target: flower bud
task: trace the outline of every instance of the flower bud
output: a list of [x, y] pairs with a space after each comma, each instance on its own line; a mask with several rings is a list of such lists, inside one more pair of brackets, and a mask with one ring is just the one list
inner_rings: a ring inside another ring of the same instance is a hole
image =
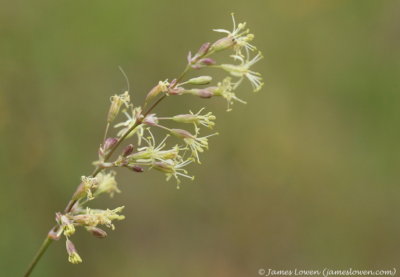
[[207, 42], [205, 43], [201, 46], [196, 54], [197, 57], [201, 57], [207, 54], [211, 46], [211, 43]]
[[169, 89], [168, 94], [171, 95], [180, 95], [185, 91], [184, 88], [180, 87], [174, 87], [176, 88]]
[[125, 157], [129, 155], [133, 152], [134, 148], [135, 147], [131, 144], [128, 145], [128, 147], [127, 145], [123, 151], [122, 156]]
[[175, 135], [176, 137], [184, 139], [187, 138], [194, 138], [194, 136], [189, 132], [185, 130], [181, 129], [170, 129], [171, 134]]
[[215, 95], [214, 94], [213, 89], [215, 87], [209, 87], [211, 88], [199, 89], [194, 89], [187, 91], [191, 94], [196, 95], [194, 96], [199, 96], [201, 98], [210, 98]]
[[144, 169], [142, 167], [135, 165], [133, 166], [128, 167], [135, 172], [140, 173], [144, 172]]
[[191, 51], [190, 53], [189, 51], [187, 58], [188, 64], [192, 64], [197, 63], [198, 60], [202, 57], [208, 53], [211, 45], [208, 41], [207, 43], [205, 43], [201, 46], [196, 54], [192, 57]]
[[198, 91], [198, 96], [202, 98], [210, 98], [214, 95], [212, 91], [206, 89], [202, 89]]
[[175, 86], [177, 82], [177, 79], [176, 78], [172, 80], [169, 85], [169, 89], [170, 88], [176, 87]]
[[107, 237], [107, 232], [97, 227], [95, 227], [89, 226], [91, 227], [86, 227], [87, 231], [91, 233], [91, 234], [97, 238], [103, 238]]
[[186, 84], [199, 85], [204, 85], [208, 84], [212, 81], [212, 77], [210, 76], [199, 76], [201, 77], [192, 78], [185, 82]]
[[116, 138], [111, 138], [111, 137], [106, 139], [103, 146], [103, 150], [106, 151], [110, 150], [118, 141], [118, 139]]
[[203, 58], [205, 59], [200, 59], [198, 62], [198, 64], [205, 65], [205, 66], [214, 65], [216, 64], [215, 60], [214, 60], [210, 58]]
[[211, 46], [211, 50], [214, 51], [221, 51], [231, 47], [235, 45], [235, 40], [231, 37], [225, 37], [218, 40]]

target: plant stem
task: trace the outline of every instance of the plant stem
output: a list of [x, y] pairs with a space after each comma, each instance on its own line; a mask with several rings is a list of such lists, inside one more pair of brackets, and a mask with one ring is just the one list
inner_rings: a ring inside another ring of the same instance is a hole
[[[168, 94], [165, 94], [160, 98], [147, 110], [143, 113], [143, 117], [136, 120], [133, 126], [126, 131], [119, 139], [116, 144], [112, 147], [105, 157], [104, 162], [108, 161], [108, 160], [119, 146], [132, 131], [140, 125], [142, 124], [142, 118], [146, 117]], [[24, 276], [25, 277], [29, 277], [36, 265], [47, 249], [53, 240], [47, 236], [34, 258]], [[185, 69], [177, 79], [175, 84], [171, 87], [173, 88], [179, 83], [189, 70], [191, 66], [187, 65]], [[70, 200], [65, 209], [64, 212], [67, 213], [71, 211], [73, 207], [79, 200]], [[105, 168], [99, 167], [101, 166], [96, 166], [96, 167], [91, 175], [92, 179]], [[55, 232], [59, 229], [59, 225], [55, 225], [51, 230]], [[105, 136], [106, 135], [109, 127], [109, 123], [106, 128]]]
[[27, 277], [29, 276], [35, 267], [38, 262], [49, 246], [52, 242], [53, 240], [48, 237], [46, 237], [35, 256], [29, 267], [24, 276]]

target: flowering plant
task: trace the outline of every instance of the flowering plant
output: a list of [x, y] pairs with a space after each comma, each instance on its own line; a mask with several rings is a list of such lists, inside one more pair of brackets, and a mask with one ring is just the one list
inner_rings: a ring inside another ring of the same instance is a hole
[[[218, 133], [214, 133], [204, 136], [200, 135], [203, 128], [212, 129], [215, 125], [215, 116], [203, 108], [196, 112], [166, 116], [158, 116], [153, 110], [167, 97], [176, 97], [182, 95], [190, 95], [202, 98], [209, 98], [220, 97], [227, 101], [227, 110], [230, 111], [232, 105], [235, 101], [247, 103], [235, 95], [235, 91], [246, 78], [255, 92], [260, 90], [263, 84], [261, 75], [250, 68], [263, 57], [251, 43], [255, 37], [246, 27], [246, 23], [236, 24], [232, 13], [233, 25], [233, 31], [218, 29], [213, 30], [227, 35], [212, 43], [204, 43], [194, 55], [189, 52], [186, 67], [180, 76], [170, 81], [166, 80], [158, 82], [148, 93], [143, 104], [135, 107], [130, 98], [129, 91], [111, 97], [111, 104], [108, 112], [106, 128], [103, 142], [98, 149], [98, 159], [94, 162], [95, 170], [88, 176], [82, 176], [81, 181], [64, 211], [56, 213], [56, 225], [52, 228], [27, 271], [25, 276], [29, 276], [33, 269], [52, 241], [65, 237], [68, 260], [74, 264], [81, 263], [82, 259], [78, 253], [71, 239], [77, 228], [81, 227], [100, 239], [108, 236], [102, 226], [115, 230], [114, 221], [123, 220], [122, 210], [123, 206], [112, 209], [94, 209], [86, 206], [94, 199], [106, 193], [111, 197], [121, 192], [117, 185], [115, 168], [126, 168], [138, 173], [144, 172], [146, 168], [155, 170], [165, 174], [166, 180], [175, 179], [178, 189], [182, 178], [195, 179], [189, 173], [186, 168], [189, 164], [196, 163], [200, 164], [200, 154], [208, 148], [209, 138]], [[205, 68], [213, 68], [220, 69], [230, 74], [214, 86], [209, 86], [213, 79], [209, 76], [199, 76], [185, 80], [186, 74], [191, 70], [197, 71]], [[230, 56], [233, 60], [233, 64], [219, 64], [212, 56], [216, 53], [227, 50], [234, 51]], [[192, 126], [192, 130], [171, 128], [167, 124], [171, 121]], [[155, 127], [166, 131], [165, 137], [159, 142], [152, 132]], [[129, 140], [132, 143], [117, 152], [121, 143]], [[177, 138], [180, 143], [168, 145], [171, 136]], [[109, 134], [110, 125], [117, 129], [114, 135]], [[122, 113], [126, 118], [120, 122], [114, 123]], [[110, 159], [117, 153], [116, 158]]]

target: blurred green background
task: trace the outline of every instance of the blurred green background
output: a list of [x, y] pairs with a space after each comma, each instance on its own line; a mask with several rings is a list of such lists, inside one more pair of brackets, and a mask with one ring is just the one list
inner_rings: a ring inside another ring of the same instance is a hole
[[1, 239], [0, 266], [1, 276], [21, 276], [54, 220], [54, 213], [63, 209], [82, 175], [89, 174], [102, 136], [110, 95], [122, 92], [127, 86], [117, 66], [122, 66], [130, 79], [133, 101], [140, 104], [145, 93], [159, 80], [176, 77], [183, 69], [187, 52], [197, 50], [200, 44], [220, 38], [211, 28], [231, 28], [230, 12], [235, 12], [238, 21], [246, 21], [256, 36], [255, 43], [266, 57], [254, 67], [264, 75], [266, 85], [260, 93], [254, 95], [247, 84], [238, 91], [249, 105], [235, 104], [232, 112], [225, 113], [226, 103], [220, 99], [200, 100], [191, 97], [169, 98], [157, 111], [167, 115], [187, 111], [188, 107], [207, 105], [217, 116], [219, 136], [212, 138], [209, 151], [202, 156], [203, 165], [189, 168], [196, 177], [195, 182], [185, 181], [177, 191], [174, 182], [165, 183], [163, 174], [151, 171], [141, 175], [120, 170], [118, 177], [123, 194], [91, 203], [95, 207], [126, 206], [126, 220], [118, 223], [115, 232], [110, 231], [107, 240], [97, 240], [82, 230], [73, 239], [84, 261], [80, 266], [67, 263], [64, 241], [52, 244], [32, 276], [241, 276], [256, 276], [259, 268], [290, 269], [352, 268], [377, 269], [398, 267], [400, 258], [399, 184], [400, 142], [400, 1], [233, 1], [213, 0], [191, 1], [35, 1], [2, 1], [0, 12], [0, 115]]

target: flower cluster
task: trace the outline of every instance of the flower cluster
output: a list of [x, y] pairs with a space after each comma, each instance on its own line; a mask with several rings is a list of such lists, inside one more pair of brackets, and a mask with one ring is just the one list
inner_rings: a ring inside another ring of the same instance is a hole
[[58, 240], [62, 234], [66, 237], [66, 244], [67, 252], [69, 256], [68, 260], [72, 263], [80, 263], [82, 260], [70, 238], [75, 232], [77, 227], [83, 227], [90, 233], [96, 237], [103, 238], [107, 236], [107, 232], [100, 228], [101, 225], [112, 229], [112, 230], [116, 229], [113, 223], [114, 220], [123, 220], [124, 216], [119, 214], [123, 209], [125, 207], [119, 207], [112, 210], [106, 209], [107, 210], [83, 208], [83, 205], [89, 201], [102, 194], [108, 194], [112, 197], [116, 192], [119, 193], [120, 191], [114, 178], [115, 172], [104, 173], [100, 172], [96, 177], [88, 177], [82, 176], [81, 182], [72, 199], [76, 202], [69, 212], [64, 214], [60, 213], [56, 213], [57, 231], [52, 230], [48, 235], [53, 239]]
[[[224, 29], [215, 29], [214, 31], [227, 34], [226, 36], [213, 43], [206, 43], [202, 45], [197, 53], [193, 57], [190, 52], [188, 56], [189, 67], [196, 69], [200, 69], [206, 67], [220, 69], [230, 74], [215, 86], [199, 88], [187, 88], [187, 84], [205, 85], [211, 81], [211, 77], [207, 76], [203, 76], [175, 85], [174, 88], [167, 91], [168, 95], [176, 95], [189, 94], [204, 98], [210, 98], [214, 96], [219, 96], [225, 99], [228, 104], [227, 110], [231, 111], [231, 105], [236, 101], [245, 104], [245, 101], [236, 96], [235, 91], [245, 78], [250, 82], [254, 92], [261, 90], [263, 84], [261, 74], [251, 69], [253, 65], [263, 58], [261, 52], [251, 43], [255, 37], [246, 27], [246, 23], [240, 23], [236, 25], [234, 16], [232, 13], [233, 26], [233, 30], [229, 31]], [[219, 64], [213, 59], [209, 57], [213, 54], [228, 49], [232, 49], [234, 53], [229, 56], [233, 59], [233, 63], [225, 64]], [[195, 83], [194, 80], [208, 80], [208, 82], [200, 83]], [[258, 52], [252, 57], [253, 52]]]
[[[233, 30], [216, 29], [216, 31], [227, 35], [212, 43], [204, 43], [195, 54], [189, 53], [187, 59], [188, 64], [183, 73], [176, 79], [160, 81], [149, 91], [142, 105], [136, 106], [132, 104], [128, 91], [111, 97], [111, 104], [108, 114], [104, 141], [98, 149], [99, 159], [93, 163], [96, 167], [94, 173], [89, 176], [82, 176], [80, 183], [64, 213], [56, 213], [57, 226], [50, 233], [50, 238], [57, 239], [63, 234], [66, 238], [66, 247], [70, 263], [80, 263], [82, 260], [71, 240], [71, 236], [75, 233], [77, 227], [81, 227], [96, 237], [103, 238], [108, 235], [101, 227], [103, 226], [115, 230], [114, 221], [123, 220], [124, 216], [120, 214], [124, 207], [119, 207], [111, 210], [93, 209], [85, 206], [92, 200], [104, 194], [113, 197], [115, 193], [120, 193], [115, 177], [116, 173], [111, 169], [120, 168], [126, 168], [134, 172], [139, 173], [153, 169], [165, 174], [166, 180], [175, 179], [179, 188], [181, 178], [194, 179], [186, 169], [189, 164], [200, 163], [200, 155], [209, 148], [209, 138], [217, 133], [202, 135], [203, 129], [214, 129], [216, 117], [204, 108], [195, 113], [191, 111], [161, 117], [152, 111], [164, 98], [183, 95], [192, 95], [204, 98], [222, 97], [228, 102], [228, 112], [234, 102], [247, 103], [236, 95], [235, 91], [245, 79], [249, 81], [254, 91], [259, 91], [263, 84], [260, 73], [254, 71], [250, 68], [262, 58], [261, 51], [250, 57], [257, 49], [252, 43], [254, 36], [246, 27], [246, 23], [237, 24], [232, 13], [233, 25]], [[215, 68], [227, 73], [226, 77], [212, 85], [213, 77], [202, 75], [185, 80], [186, 73], [191, 70], [196, 71], [204, 68]], [[230, 64], [225, 63], [220, 64], [212, 57], [214, 53], [232, 50], [230, 56], [234, 61]], [[154, 134], [154, 128], [165, 133], [165, 137], [158, 142]], [[130, 139], [130, 143], [117, 153], [118, 147]], [[168, 123], [181, 124], [181, 128], [170, 128]], [[109, 126], [113, 126], [116, 130], [114, 135], [109, 134]], [[115, 123], [121, 113], [126, 118]], [[117, 157], [111, 161], [114, 152]]]

